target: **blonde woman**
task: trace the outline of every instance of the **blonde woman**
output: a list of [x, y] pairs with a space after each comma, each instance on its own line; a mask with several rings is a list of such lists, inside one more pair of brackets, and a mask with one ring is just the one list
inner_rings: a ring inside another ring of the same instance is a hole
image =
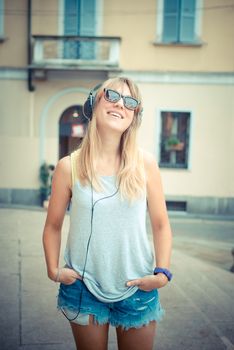
[[[156, 325], [164, 313], [159, 300], [158, 289], [164, 287], [172, 277], [169, 270], [171, 250], [171, 231], [166, 209], [164, 196], [158, 167], [153, 156], [139, 149], [137, 145], [137, 132], [141, 122], [142, 102], [138, 87], [130, 79], [117, 77], [104, 82], [95, 92], [91, 92], [84, 106], [84, 114], [89, 124], [81, 146], [77, 151], [58, 161], [53, 178], [52, 191], [44, 230], [43, 239], [48, 275], [50, 279], [60, 283], [58, 299], [58, 307], [70, 322], [77, 349], [100, 350], [107, 349], [109, 325], [115, 326], [119, 350], [149, 350], [153, 348]], [[61, 238], [61, 229], [65, 213], [71, 200], [70, 229], [64, 256], [66, 265], [59, 268], [59, 261]], [[146, 213], [148, 207], [153, 234], [154, 250], [151, 247], [146, 230]]]

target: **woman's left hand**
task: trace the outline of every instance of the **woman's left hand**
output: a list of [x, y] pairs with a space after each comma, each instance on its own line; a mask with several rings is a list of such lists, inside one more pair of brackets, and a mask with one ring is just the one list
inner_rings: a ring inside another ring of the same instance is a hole
[[145, 291], [149, 291], [163, 287], [168, 283], [168, 279], [167, 278], [164, 274], [160, 273], [156, 274], [158, 275], [149, 275], [142, 277], [144, 278], [139, 278], [134, 280], [128, 281], [127, 284], [128, 287], [132, 286], [136, 286], [140, 289]]

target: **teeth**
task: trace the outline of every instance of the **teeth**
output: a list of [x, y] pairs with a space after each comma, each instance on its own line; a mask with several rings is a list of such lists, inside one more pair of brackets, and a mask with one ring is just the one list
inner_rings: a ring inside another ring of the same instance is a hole
[[115, 117], [118, 117], [116, 118], [122, 119], [121, 115], [117, 113], [113, 112], [111, 112], [109, 113]]

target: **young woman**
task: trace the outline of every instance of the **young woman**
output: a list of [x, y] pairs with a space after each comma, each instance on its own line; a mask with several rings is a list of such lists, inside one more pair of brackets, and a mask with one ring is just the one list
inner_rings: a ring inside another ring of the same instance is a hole
[[[141, 121], [142, 107], [141, 97], [137, 86], [129, 78], [114, 78], [106, 81], [96, 90], [95, 94], [91, 92], [84, 106], [84, 113], [89, 123], [86, 134], [79, 149], [58, 162], [53, 178], [52, 191], [44, 230], [43, 239], [48, 275], [50, 279], [60, 283], [58, 299], [58, 307], [70, 322], [77, 348], [101, 350], [107, 349], [109, 324], [116, 327], [119, 350], [149, 350], [153, 348], [156, 325], [163, 313], [159, 300], [158, 289], [165, 286], [172, 276], [169, 270], [172, 238], [158, 166], [153, 156], [138, 149], [136, 136]], [[61, 229], [65, 213], [71, 200], [70, 227], [65, 253], [65, 267], [59, 267], [59, 260], [61, 240]], [[148, 208], [153, 234], [154, 250], [151, 247], [146, 230], [146, 212]]]

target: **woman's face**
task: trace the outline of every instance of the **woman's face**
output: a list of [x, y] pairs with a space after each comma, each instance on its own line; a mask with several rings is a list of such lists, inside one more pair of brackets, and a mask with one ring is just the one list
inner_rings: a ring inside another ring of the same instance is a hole
[[[106, 130], [111, 130], [117, 132], [121, 134], [130, 126], [134, 117], [134, 110], [131, 110], [125, 107], [122, 98], [118, 101], [114, 103], [106, 100], [104, 96], [104, 91], [97, 105], [95, 111], [97, 127], [99, 131]], [[126, 96], [131, 96], [129, 88], [126, 84], [119, 84], [110, 88], [120, 93], [121, 95]]]

